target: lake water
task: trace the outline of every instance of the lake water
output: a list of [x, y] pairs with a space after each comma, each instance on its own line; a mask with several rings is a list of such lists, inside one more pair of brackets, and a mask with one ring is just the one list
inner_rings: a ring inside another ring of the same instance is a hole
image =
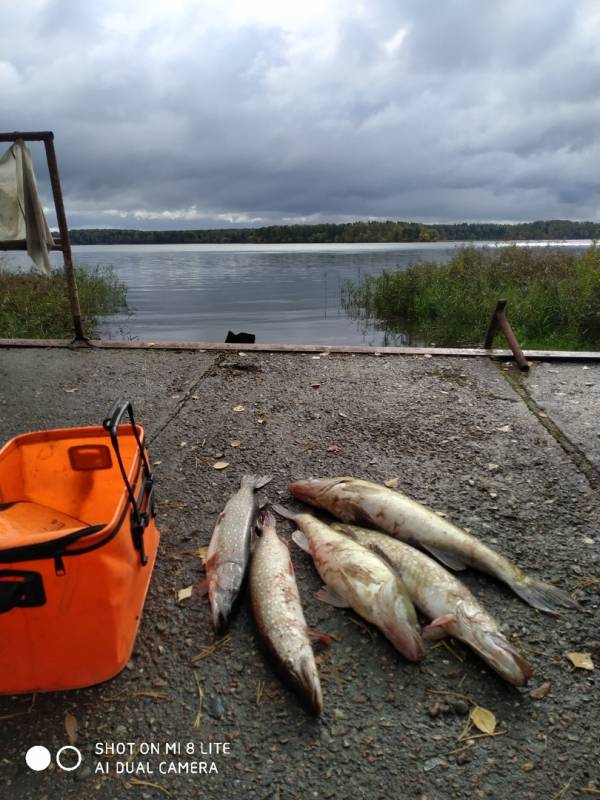
[[[208, 341], [223, 342], [228, 330], [254, 333], [258, 343], [364, 344], [377, 346], [404, 342], [402, 335], [389, 336], [364, 322], [350, 319], [341, 306], [341, 286], [346, 279], [358, 281], [366, 274], [376, 275], [386, 269], [402, 268], [424, 260], [447, 261], [460, 243], [437, 243], [294, 245], [129, 245], [77, 246], [73, 248], [75, 262], [86, 267], [109, 263], [128, 287], [127, 298], [131, 313], [107, 317], [103, 322], [101, 334], [107, 338], [143, 340]], [[584, 247], [588, 242], [549, 243], [535, 242], [525, 244]], [[25, 255], [8, 253], [5, 257], [10, 263], [26, 264]], [[62, 264], [62, 253], [52, 253], [52, 262]]]

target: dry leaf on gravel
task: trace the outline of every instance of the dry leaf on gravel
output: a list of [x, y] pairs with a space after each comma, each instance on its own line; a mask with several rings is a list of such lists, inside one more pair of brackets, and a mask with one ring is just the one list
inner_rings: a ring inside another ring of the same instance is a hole
[[533, 689], [530, 693], [530, 697], [535, 700], [541, 699], [545, 697], [550, 690], [551, 686], [550, 682], [546, 682]]
[[591, 653], [583, 652], [568, 652], [566, 655], [576, 669], [577, 668], [592, 671], [594, 670], [594, 666]]
[[193, 586], [189, 586], [179, 590], [177, 597], [179, 602], [188, 599], [192, 596], [193, 592]]
[[245, 406], [240, 404], [241, 405], [238, 405], [234, 406], [232, 410], [235, 412], [241, 412], [245, 411]]
[[212, 465], [213, 469], [219, 470], [223, 470], [229, 466], [229, 462], [223, 461], [217, 461]]
[[477, 729], [481, 731], [482, 733], [490, 735], [494, 733], [496, 728], [496, 719], [494, 714], [490, 711], [480, 706], [477, 706], [470, 711], [470, 719]]
[[385, 481], [384, 480], [384, 485], [389, 488], [397, 488], [399, 484], [399, 478], [395, 477], [396, 478], [391, 478]]
[[240, 446], [241, 444], [241, 440], [237, 439], [234, 439], [229, 441], [229, 446], [236, 448]]
[[73, 745], [76, 743], [78, 736], [78, 723], [76, 717], [69, 712], [65, 712], [65, 728], [68, 738], [70, 744]]
[[208, 550], [209, 548], [207, 544], [206, 546], [202, 546], [200, 547], [195, 551], [197, 556], [204, 562], [206, 561], [208, 554]]

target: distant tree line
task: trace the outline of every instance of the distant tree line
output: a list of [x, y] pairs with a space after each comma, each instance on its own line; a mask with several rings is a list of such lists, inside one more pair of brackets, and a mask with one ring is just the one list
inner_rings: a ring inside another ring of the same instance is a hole
[[428, 224], [388, 220], [384, 221], [359, 221], [345, 224], [279, 225], [257, 228], [206, 229], [202, 230], [166, 230], [152, 231], [121, 229], [78, 229], [70, 232], [72, 244], [247, 244], [400, 242], [465, 241], [487, 241], [565, 239], [600, 239], [600, 223], [553, 220], [513, 224], [482, 223]]

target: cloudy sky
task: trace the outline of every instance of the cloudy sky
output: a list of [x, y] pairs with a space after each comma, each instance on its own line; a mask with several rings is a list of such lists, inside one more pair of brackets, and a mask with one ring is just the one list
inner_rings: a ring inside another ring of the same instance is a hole
[[[0, 37], [0, 130], [54, 129], [70, 227], [178, 228], [383, 218], [430, 221], [531, 220], [547, 218], [598, 219], [600, 163], [600, 4], [593, 0], [261, 0], [24, 0], [3, 4]], [[42, 162], [38, 160], [38, 179], [47, 202], [51, 199]]]

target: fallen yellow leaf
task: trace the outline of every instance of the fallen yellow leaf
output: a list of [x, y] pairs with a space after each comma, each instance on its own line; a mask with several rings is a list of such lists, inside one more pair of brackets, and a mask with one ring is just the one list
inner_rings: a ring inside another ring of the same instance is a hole
[[180, 602], [184, 600], [188, 599], [192, 596], [193, 590], [193, 586], [188, 586], [178, 591], [178, 601]]
[[223, 461], [218, 461], [213, 464], [213, 469], [220, 470], [222, 470], [229, 466], [229, 462]]
[[208, 555], [208, 546], [202, 546], [198, 548], [196, 552], [197, 554], [203, 562], [203, 563], [206, 562]]
[[78, 723], [76, 717], [69, 712], [65, 712], [65, 728], [70, 744], [73, 745], [76, 743], [78, 736]]
[[397, 478], [392, 478], [385, 481], [384, 480], [384, 484], [386, 487], [393, 488], [397, 488], [397, 487], [399, 483], [399, 478], [395, 477]]
[[241, 444], [241, 440], [237, 439], [232, 439], [234, 440], [229, 441], [229, 445], [232, 447], [236, 448], [240, 446]]
[[490, 711], [482, 707], [476, 706], [470, 711], [470, 719], [477, 729], [486, 734], [492, 734], [495, 732], [496, 724], [496, 719], [494, 714]]
[[576, 669], [577, 668], [592, 671], [594, 670], [594, 666], [591, 653], [583, 652], [568, 652], [566, 655]]

